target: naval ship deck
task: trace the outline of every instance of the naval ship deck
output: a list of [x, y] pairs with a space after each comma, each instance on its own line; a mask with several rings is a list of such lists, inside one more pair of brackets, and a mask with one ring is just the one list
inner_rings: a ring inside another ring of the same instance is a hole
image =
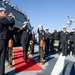
[[[36, 61], [36, 64], [34, 64], [33, 63], [33, 66], [31, 62], [33, 61], [28, 61], [30, 62], [28, 63], [27, 62], [24, 66], [22, 65], [21, 64], [26, 62], [21, 62], [19, 59], [20, 62], [21, 63], [17, 62], [17, 63], [18, 64], [14, 65], [15, 63], [14, 61], [16, 60], [13, 58], [13, 65], [15, 66], [12, 67], [14, 68], [7, 68], [7, 64], [8, 64], [6, 60], [5, 67], [5, 71], [6, 75], [31, 75], [29, 74], [34, 75], [75, 75], [75, 57], [71, 55], [73, 54], [71, 52], [70, 55], [66, 56], [62, 56], [61, 52], [60, 54], [51, 54], [45, 55], [44, 62], [45, 62], [44, 65], [40, 64], [39, 63], [39, 58], [38, 57], [39, 53], [38, 49], [39, 51], [38, 46], [39, 45], [35, 45], [35, 50], [34, 48], [35, 51], [31, 58], [35, 63]], [[17, 65], [17, 66], [20, 65], [18, 68], [18, 72], [15, 71], [16, 66]], [[18, 49], [17, 48], [22, 50], [22, 47], [14, 47], [14, 49]], [[36, 69], [38, 68], [35, 66], [37, 63], [38, 67], [39, 65], [40, 69]], [[26, 66], [25, 65], [28, 65], [26, 64], [31, 65], [31, 66], [28, 67]], [[34, 70], [29, 68], [34, 67]], [[25, 68], [29, 70], [24, 70]], [[18, 54], [20, 52], [19, 50]], [[14, 52], [13, 55], [14, 56]], [[20, 58], [16, 58], [18, 59]]]

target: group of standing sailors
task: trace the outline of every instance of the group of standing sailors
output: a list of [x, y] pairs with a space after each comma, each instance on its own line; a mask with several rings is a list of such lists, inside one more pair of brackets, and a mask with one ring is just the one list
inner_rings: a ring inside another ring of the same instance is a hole
[[[61, 31], [54, 30], [54, 32], [52, 33], [49, 32], [49, 29], [46, 29], [44, 30], [42, 25], [39, 25], [37, 30], [39, 42], [38, 45], [39, 43], [39, 57], [41, 58], [38, 58], [42, 60], [39, 60], [43, 62], [44, 58], [44, 54], [46, 54], [46, 55], [50, 53], [58, 53], [58, 54], [62, 53], [62, 56], [66, 56], [70, 54], [70, 51], [72, 51], [72, 55], [74, 55], [75, 57], [75, 29], [74, 27], [72, 31], [68, 32], [66, 27], [65, 25]], [[28, 26], [28, 22], [24, 22], [24, 24], [22, 28], [18, 31], [18, 33], [22, 32], [21, 41], [22, 46], [23, 50], [23, 57], [26, 63], [27, 63], [28, 57], [28, 49], [30, 46], [30, 54], [31, 56], [34, 52], [35, 38], [35, 32], [29, 29]]]
[[[39, 25], [38, 29], [39, 39], [39, 47], [40, 45], [40, 40], [43, 40], [44, 42], [44, 46], [43, 51], [46, 51], [43, 53], [47, 54], [51, 52], [54, 53], [58, 53], [59, 55], [62, 51], [62, 55], [65, 56], [69, 55], [72, 50], [72, 56], [73, 54], [75, 58], [75, 28], [72, 29], [72, 31], [68, 32], [66, 27], [65, 25], [61, 31], [54, 30], [54, 32], [52, 33], [49, 32], [49, 29], [46, 29], [44, 30], [42, 25]], [[40, 47], [39, 48], [40, 50]]]

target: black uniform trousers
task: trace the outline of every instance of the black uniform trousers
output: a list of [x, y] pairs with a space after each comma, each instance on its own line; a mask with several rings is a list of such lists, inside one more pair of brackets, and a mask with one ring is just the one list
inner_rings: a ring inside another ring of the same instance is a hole
[[28, 58], [28, 50], [29, 44], [23, 43], [22, 44], [23, 50], [23, 54], [24, 60], [27, 60]]
[[74, 45], [73, 54], [75, 57], [75, 43], [73, 43]]
[[45, 53], [48, 54], [49, 52], [49, 41], [45, 42]]
[[66, 43], [61, 43], [62, 49], [62, 54], [67, 56], [67, 43], [65, 42]]
[[72, 36], [73, 42], [73, 46], [72, 53], [75, 57], [75, 31]]
[[73, 44], [72, 55], [74, 55], [75, 58], [75, 42], [73, 42]]
[[0, 40], [0, 75], [4, 75], [5, 69], [5, 42], [7, 41], [3, 40]]
[[34, 52], [34, 42], [32, 45], [32, 55]]

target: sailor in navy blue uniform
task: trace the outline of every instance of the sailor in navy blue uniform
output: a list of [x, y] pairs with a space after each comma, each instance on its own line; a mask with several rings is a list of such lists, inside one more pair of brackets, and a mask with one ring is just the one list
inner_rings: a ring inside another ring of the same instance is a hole
[[28, 55], [28, 49], [30, 40], [32, 36], [31, 31], [28, 27], [29, 22], [24, 22], [24, 24], [22, 28], [20, 28], [22, 29], [18, 31], [18, 33], [21, 32], [22, 34], [21, 38], [21, 42], [23, 50], [23, 57], [26, 63], [27, 63]]
[[50, 45], [50, 37], [51, 35], [48, 28], [46, 29], [45, 30], [45, 54], [47, 54], [51, 51], [49, 51]]
[[[6, 9], [4, 7], [0, 7], [0, 75], [4, 75], [4, 72], [5, 72], [5, 53], [7, 48], [7, 43], [6, 42], [7, 42], [7, 37], [8, 37], [8, 28], [9, 26], [13, 26], [15, 22], [13, 17], [12, 16], [14, 15], [11, 15], [10, 14], [7, 16]], [[10, 19], [7, 19], [7, 17]], [[10, 16], [11, 16], [11, 17]], [[11, 18], [12, 17], [12, 18]]]
[[60, 39], [62, 48], [62, 52], [63, 56], [67, 56], [67, 49], [69, 41], [69, 34], [66, 30], [66, 25], [65, 27], [64, 25], [63, 30], [60, 35]]
[[74, 27], [72, 37], [73, 41], [73, 45], [74, 49], [72, 47], [72, 51], [75, 58], [75, 29]]

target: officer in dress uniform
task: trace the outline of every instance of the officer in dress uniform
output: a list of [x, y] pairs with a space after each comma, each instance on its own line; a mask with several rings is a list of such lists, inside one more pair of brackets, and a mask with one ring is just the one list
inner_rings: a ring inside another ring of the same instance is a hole
[[37, 32], [38, 32], [39, 36], [39, 44], [41, 39], [42, 40], [44, 41], [45, 37], [45, 32], [42, 25], [39, 25]]
[[35, 40], [35, 32], [33, 31], [31, 32], [32, 36], [31, 34], [30, 45], [30, 54], [31, 56], [34, 52], [34, 48]]
[[8, 15], [7, 17], [6, 9], [4, 7], [0, 7], [0, 75], [4, 75], [5, 69], [5, 54], [7, 47], [7, 42], [8, 32], [8, 28], [9, 26], [13, 26], [14, 24], [14, 18], [12, 17], [13, 18], [9, 17], [13, 15]]
[[69, 48], [69, 55], [71, 50], [72, 52], [72, 56], [74, 54], [73, 49], [73, 32], [74, 34], [73, 30], [72, 28], [72, 30], [69, 34], [70, 41]]
[[53, 45], [54, 41], [53, 37], [53, 33], [51, 33], [50, 42], [50, 52], [53, 53], [54, 53], [54, 49]]
[[75, 29], [74, 27], [72, 37], [73, 41], [73, 45], [74, 49], [72, 47], [72, 53], [74, 56], [75, 58]]
[[67, 31], [66, 30], [66, 26], [64, 26], [63, 29], [62, 33], [60, 34], [60, 38], [62, 49], [62, 53], [64, 57], [64, 55], [67, 56], [67, 49], [69, 41], [69, 35]]
[[61, 46], [60, 35], [62, 32], [62, 30], [60, 30], [58, 31], [59, 37], [59, 49], [58, 47], [59, 51], [59, 55], [61, 51]]
[[[7, 43], [8, 45], [8, 42], [11, 38], [13, 41], [13, 37], [14, 31], [13, 33], [14, 29], [14, 26], [13, 28], [14, 25], [11, 26], [9, 26], [8, 29], [8, 36]], [[6, 54], [6, 60], [9, 61], [9, 57], [7, 56], [9, 55], [8, 52], [9, 54], [8, 49], [7, 47]], [[10, 18], [13, 18], [14, 19], [14, 23], [12, 24], [15, 24], [15, 15], [14, 17], [12, 13], [9, 14]], [[9, 19], [8, 16], [7, 19]]]
[[32, 31], [32, 39], [33, 43], [32, 48], [32, 55], [34, 53], [34, 49], [35, 39], [35, 33], [36, 32]]
[[23, 57], [26, 63], [27, 63], [28, 55], [28, 50], [29, 44], [31, 37], [31, 31], [28, 27], [29, 22], [25, 22], [22, 24], [24, 24], [22, 28], [20, 28], [22, 29], [18, 31], [18, 33], [21, 32], [22, 34], [21, 38], [21, 42], [23, 49]]
[[49, 48], [50, 44], [50, 36], [49, 29], [45, 29], [45, 54], [48, 54], [49, 52], [49, 50], [50, 46]]

